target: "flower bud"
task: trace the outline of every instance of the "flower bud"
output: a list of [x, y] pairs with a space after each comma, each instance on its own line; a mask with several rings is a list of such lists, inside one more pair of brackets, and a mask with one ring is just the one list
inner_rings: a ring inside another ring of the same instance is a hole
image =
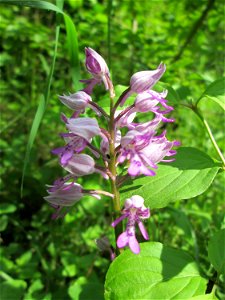
[[81, 185], [80, 185], [76, 183], [67, 183], [69, 184], [64, 184], [58, 188], [53, 190], [51, 189], [48, 190], [49, 195], [43, 198], [52, 205], [61, 206], [71, 206], [83, 197], [82, 189]]
[[105, 61], [96, 51], [89, 47], [85, 49], [86, 56], [86, 60], [85, 64], [88, 71], [89, 72], [95, 77], [97, 75], [101, 76], [107, 74], [109, 75], [109, 70], [107, 65]]
[[96, 51], [91, 48], [87, 47], [89, 48], [85, 48], [86, 58], [85, 64], [88, 71], [88, 72], [92, 74], [93, 78], [94, 79], [88, 80], [82, 80], [83, 82], [88, 83], [88, 86], [84, 89], [87, 93], [91, 93], [94, 86], [99, 83], [103, 82], [106, 90], [109, 90], [111, 98], [115, 97], [114, 87], [110, 78], [110, 75], [108, 67], [105, 61]]
[[141, 93], [150, 89], [161, 77], [165, 71], [166, 70], [166, 66], [165, 65], [161, 63], [156, 70], [150, 71], [143, 71], [135, 73], [131, 78], [130, 83], [130, 87], [133, 92], [137, 93]]
[[100, 135], [101, 131], [98, 125], [98, 123], [96, 119], [88, 118], [75, 118], [77, 119], [71, 118], [73, 119], [67, 119], [67, 123], [66, 125], [69, 130], [74, 134], [79, 136], [82, 137], [88, 141], [90, 141], [94, 136], [99, 135]]
[[94, 159], [90, 156], [85, 154], [74, 154], [73, 157], [72, 157], [64, 168], [68, 171], [73, 174], [73, 176], [77, 177], [91, 174], [95, 172], [95, 163]]
[[86, 93], [84, 91], [80, 91], [73, 94], [68, 95], [70, 96], [63, 95], [65, 96], [59, 96], [60, 101], [69, 108], [73, 110], [79, 111], [83, 111], [88, 105], [88, 103], [92, 101], [91, 97]]

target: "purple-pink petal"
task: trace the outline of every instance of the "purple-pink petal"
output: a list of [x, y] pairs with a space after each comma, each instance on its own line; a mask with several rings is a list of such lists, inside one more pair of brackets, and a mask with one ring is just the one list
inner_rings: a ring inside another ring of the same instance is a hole
[[124, 219], [128, 217], [128, 213], [127, 213], [123, 215], [122, 215], [111, 223], [111, 226], [114, 227]]
[[140, 247], [138, 242], [135, 236], [136, 235], [133, 235], [129, 237], [129, 242], [128, 240], [129, 246], [131, 250], [134, 254], [139, 254], [140, 252]]
[[121, 233], [118, 238], [117, 240], [117, 244], [118, 248], [123, 248], [128, 245], [129, 239], [129, 237], [126, 231], [122, 233]]
[[72, 157], [73, 155], [73, 150], [71, 149], [72, 150], [65, 151], [62, 155], [60, 159], [60, 163], [63, 165], [66, 165]]
[[138, 225], [143, 237], [144, 237], [145, 240], [149, 240], [149, 236], [146, 229], [141, 221], [140, 222], [139, 220]]

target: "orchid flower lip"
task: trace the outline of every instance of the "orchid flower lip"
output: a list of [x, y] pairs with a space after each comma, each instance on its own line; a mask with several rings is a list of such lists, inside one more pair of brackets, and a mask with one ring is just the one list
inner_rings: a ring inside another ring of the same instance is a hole
[[118, 225], [122, 221], [127, 218], [127, 223], [126, 230], [120, 234], [117, 240], [117, 248], [123, 248], [129, 246], [131, 250], [134, 254], [138, 254], [140, 251], [140, 247], [135, 234], [135, 228], [136, 224], [137, 224], [144, 239], [148, 241], [149, 237], [148, 234], [142, 222], [142, 220], [146, 219], [150, 217], [150, 209], [145, 207], [144, 200], [141, 196], [137, 195], [133, 195], [125, 201], [124, 208], [121, 213], [123, 214], [118, 218], [112, 222], [111, 226], [114, 227]]

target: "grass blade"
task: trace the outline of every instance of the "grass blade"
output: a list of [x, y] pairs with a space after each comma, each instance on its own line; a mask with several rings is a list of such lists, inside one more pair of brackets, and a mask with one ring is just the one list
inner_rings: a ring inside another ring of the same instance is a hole
[[[29, 162], [31, 150], [35, 140], [42, 119], [45, 111], [47, 107], [49, 100], [50, 89], [52, 81], [57, 53], [59, 36], [60, 30], [60, 25], [56, 25], [55, 43], [54, 52], [50, 69], [47, 80], [46, 88], [44, 94], [41, 99], [39, 103], [38, 107], [31, 129], [28, 139], [28, 143], [27, 143], [25, 156], [21, 182], [21, 198], [23, 194], [23, 189], [25, 173]], [[59, 4], [62, 8], [63, 3], [61, 0]]]
[[26, 0], [0, 0], [0, 4], [7, 4], [21, 6], [26, 6], [34, 8], [44, 9], [54, 11], [59, 13], [63, 13], [62, 9], [61, 9], [55, 5], [49, 2], [45, 1], [41, 1], [35, 0], [36, 1], [30, 0], [32, 1]]
[[80, 69], [79, 58], [78, 41], [76, 28], [70, 17], [68, 15], [64, 14], [64, 19], [66, 27], [67, 37], [67, 45], [70, 57], [71, 67], [71, 74], [75, 90], [79, 90], [82, 86], [80, 82], [79, 83], [80, 75]]
[[23, 195], [23, 187], [25, 174], [29, 160], [30, 156], [30, 153], [39, 127], [45, 110], [46, 104], [45, 106], [46, 102], [44, 96], [43, 94], [39, 103], [38, 108], [36, 112], [29, 136], [27, 144], [26, 149], [22, 174], [21, 185], [20, 194], [21, 192], [21, 199]]

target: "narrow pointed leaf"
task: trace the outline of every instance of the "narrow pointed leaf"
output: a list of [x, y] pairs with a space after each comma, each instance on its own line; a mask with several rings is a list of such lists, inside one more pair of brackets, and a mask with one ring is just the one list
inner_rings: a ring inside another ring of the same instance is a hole
[[23, 188], [24, 178], [28, 163], [29, 163], [30, 155], [31, 150], [40, 125], [41, 121], [42, 120], [46, 105], [46, 100], [45, 102], [44, 96], [42, 96], [38, 106], [38, 108], [33, 121], [30, 133], [28, 139], [24, 161], [22, 176], [21, 185], [21, 196], [22, 198]]

